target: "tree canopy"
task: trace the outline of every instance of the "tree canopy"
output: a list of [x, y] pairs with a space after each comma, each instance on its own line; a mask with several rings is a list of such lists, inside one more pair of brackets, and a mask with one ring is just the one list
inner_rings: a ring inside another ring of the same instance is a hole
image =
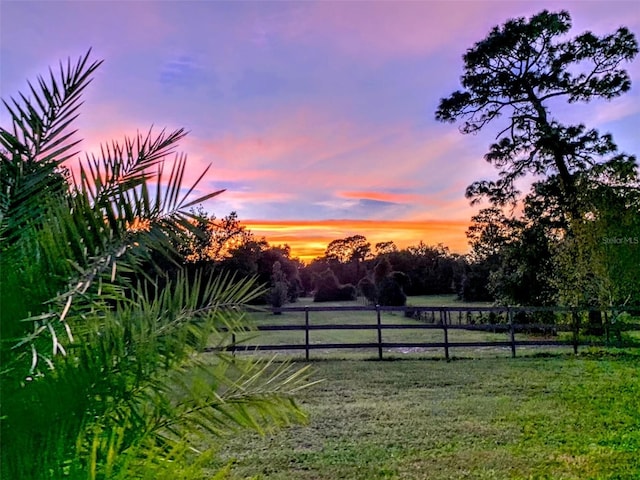
[[360, 262], [366, 259], [370, 254], [371, 246], [364, 236], [360, 235], [355, 235], [340, 239], [334, 240], [328, 244], [325, 254], [326, 258], [335, 260], [341, 263], [354, 262]]
[[622, 64], [633, 59], [638, 52], [638, 44], [633, 33], [623, 26], [611, 34], [600, 37], [588, 32], [566, 39], [572, 23], [567, 11], [553, 13], [545, 10], [528, 19], [522, 18], [509, 20], [504, 25], [494, 27], [486, 38], [478, 42], [463, 55], [464, 72], [461, 78], [462, 89], [440, 100], [435, 119], [446, 122], [462, 121], [460, 131], [465, 134], [477, 132], [490, 123], [502, 120], [496, 140], [484, 158], [499, 169], [499, 179], [477, 181], [467, 188], [467, 196], [475, 201], [486, 195], [493, 203], [503, 204], [518, 198], [514, 181], [527, 174], [543, 175], [558, 174], [562, 188], [563, 202], [570, 213], [576, 217], [579, 211], [575, 173], [604, 163], [622, 177], [632, 175], [636, 168], [635, 157], [617, 152], [617, 148], [610, 134], [602, 135], [582, 124], [565, 126], [551, 114], [549, 104], [563, 98], [569, 103], [599, 99], [611, 100], [629, 90], [632, 83]]
[[[589, 31], [570, 38], [571, 18], [567, 11], [551, 12], [545, 10], [529, 18], [513, 19], [493, 28], [484, 39], [474, 44], [463, 56], [462, 88], [441, 99], [436, 112], [436, 119], [445, 122], [461, 121], [460, 129], [463, 134], [475, 133], [492, 124], [497, 128], [496, 138], [484, 158], [498, 169], [498, 180], [478, 180], [467, 188], [466, 195], [475, 203], [486, 197], [493, 205], [476, 216], [468, 233], [473, 250], [472, 262], [462, 290], [478, 297], [490, 293], [499, 301], [510, 303], [608, 305], [639, 301], [638, 289], [627, 279], [638, 274], [637, 253], [629, 243], [616, 248], [603, 248], [606, 239], [621, 239], [620, 225], [627, 225], [634, 242], [639, 207], [634, 199], [640, 185], [636, 156], [619, 152], [611, 134], [603, 134], [583, 124], [565, 124], [551, 111], [564, 112], [563, 104], [614, 99], [631, 89], [631, 78], [623, 66], [638, 54], [638, 43], [633, 33], [623, 26], [610, 34], [598, 36]], [[536, 180], [525, 197], [517, 190], [516, 181], [526, 176]], [[505, 214], [504, 207], [518, 203], [523, 209], [519, 216]]]

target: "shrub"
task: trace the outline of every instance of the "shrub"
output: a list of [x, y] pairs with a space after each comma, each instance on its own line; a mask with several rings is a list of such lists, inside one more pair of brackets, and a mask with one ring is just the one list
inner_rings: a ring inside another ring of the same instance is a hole
[[357, 292], [355, 287], [351, 284], [341, 285], [331, 269], [327, 269], [316, 277], [316, 289], [314, 297], [314, 302], [345, 301], [355, 300], [357, 297]]
[[392, 270], [392, 266], [387, 258], [383, 258], [374, 268], [374, 281], [377, 286], [390, 274]]
[[[280, 262], [276, 261], [273, 265], [272, 270], [272, 286], [268, 293], [267, 298], [272, 307], [279, 308], [285, 304], [288, 298], [288, 285], [284, 274], [282, 270]], [[281, 314], [281, 312], [274, 312], [274, 314]]]
[[[286, 283], [282, 282], [276, 282], [272, 287], [269, 292], [268, 297], [269, 302], [272, 307], [277, 308], [284, 306], [287, 301], [288, 297], [288, 289]], [[273, 312], [278, 314], [281, 312]]]
[[411, 280], [409, 276], [405, 273], [401, 271], [394, 271], [389, 274], [392, 279], [398, 283], [404, 292], [411, 286]]
[[376, 303], [377, 301], [378, 293], [377, 288], [373, 281], [368, 277], [364, 277], [358, 284], [358, 289], [363, 296], [371, 303]]
[[378, 304], [384, 306], [404, 306], [406, 303], [406, 296], [398, 282], [393, 277], [389, 276], [379, 284], [378, 291]]

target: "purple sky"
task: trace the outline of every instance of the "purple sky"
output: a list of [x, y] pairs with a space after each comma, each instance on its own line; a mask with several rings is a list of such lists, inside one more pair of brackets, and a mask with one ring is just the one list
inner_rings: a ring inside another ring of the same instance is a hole
[[[496, 175], [482, 157], [497, 130], [493, 128], [478, 136], [462, 136], [455, 125], [436, 124], [433, 114], [439, 99], [457, 89], [462, 67], [461, 55], [494, 26], [516, 16], [529, 16], [545, 8], [552, 10], [567, 9], [573, 17], [573, 36], [587, 29], [602, 35], [624, 24], [640, 35], [640, 7], [633, 1], [571, 1], [257, 2], [171, 1], [40, 2], [3, 0], [0, 6], [0, 85], [3, 99], [25, 90], [26, 82], [66, 57], [76, 58], [92, 46], [95, 58], [106, 60], [88, 90], [78, 125], [85, 150], [93, 150], [100, 142], [156, 127], [186, 127], [191, 133], [179, 149], [187, 153], [194, 178], [209, 162], [213, 165], [201, 189], [228, 188], [227, 192], [204, 207], [219, 216], [236, 209], [241, 219], [278, 221], [383, 220], [466, 223], [475, 211], [464, 197], [465, 187], [475, 180]], [[561, 119], [579, 121], [612, 133], [623, 152], [640, 152], [640, 60], [627, 66], [635, 83], [631, 92], [611, 102], [599, 102], [552, 112]], [[439, 238], [427, 238], [427, 243], [437, 243]], [[4, 110], [1, 125], [7, 126]], [[464, 229], [458, 229], [461, 243]]]

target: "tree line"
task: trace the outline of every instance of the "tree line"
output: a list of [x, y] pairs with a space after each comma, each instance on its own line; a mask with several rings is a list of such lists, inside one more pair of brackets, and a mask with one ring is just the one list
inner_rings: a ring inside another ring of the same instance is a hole
[[350, 300], [362, 296], [372, 303], [383, 305], [405, 305], [407, 296], [421, 295], [454, 294], [464, 301], [484, 301], [504, 305], [548, 306], [557, 305], [582, 306], [638, 306], [640, 301], [640, 190], [633, 184], [619, 184], [614, 190], [610, 186], [592, 184], [582, 190], [582, 198], [591, 202], [591, 209], [580, 223], [574, 222], [571, 232], [568, 217], [560, 202], [561, 188], [556, 176], [533, 184], [530, 192], [523, 199], [519, 213], [506, 206], [493, 205], [482, 209], [472, 218], [467, 234], [471, 252], [465, 255], [453, 253], [443, 244], [432, 246], [423, 243], [399, 249], [392, 240], [373, 245], [361, 234], [330, 241], [323, 254], [306, 264], [294, 256], [287, 245], [272, 246], [263, 238], [259, 239], [242, 225], [235, 212], [220, 219], [201, 210], [192, 212], [204, 236], [185, 231], [174, 247], [179, 256], [177, 263], [165, 263], [162, 267], [163, 274], [184, 269], [229, 272], [242, 277], [255, 277], [268, 288], [256, 301], [278, 307], [295, 301], [301, 296], [312, 296], [316, 302]]
[[258, 238], [242, 225], [235, 212], [220, 219], [200, 209], [192, 212], [204, 235], [187, 232], [176, 241], [175, 250], [179, 255], [177, 263], [165, 263], [162, 268], [164, 273], [182, 269], [227, 272], [243, 277], [254, 276], [269, 289], [258, 300], [279, 307], [288, 302], [294, 302], [301, 296], [313, 296], [315, 301], [355, 300], [360, 294], [372, 302], [388, 305], [404, 305], [407, 295], [451, 294], [459, 291], [464, 278], [466, 262], [465, 257], [451, 252], [445, 245], [429, 246], [422, 242], [400, 250], [393, 241], [380, 242], [372, 246], [363, 235], [355, 235], [331, 241], [323, 254], [306, 264], [292, 255], [290, 247], [286, 245], [272, 246], [263, 238]]

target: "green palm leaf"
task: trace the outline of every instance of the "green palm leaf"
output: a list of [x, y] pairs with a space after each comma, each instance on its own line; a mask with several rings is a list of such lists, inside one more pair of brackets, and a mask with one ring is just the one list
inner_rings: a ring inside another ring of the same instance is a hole
[[87, 155], [76, 178], [70, 178], [62, 164], [74, 155], [72, 122], [77, 116], [81, 94], [100, 62], [89, 62], [89, 52], [74, 64], [61, 65], [59, 77], [39, 78], [36, 85], [29, 84], [29, 95], [4, 103], [13, 123], [10, 129], [0, 129], [0, 305], [2, 328], [0, 357], [2, 388], [1, 437], [12, 439], [0, 448], [1, 478], [156, 478], [152, 471], [168, 479], [174, 462], [193, 450], [192, 435], [198, 431], [221, 435], [241, 426], [263, 431], [270, 425], [305, 419], [293, 400], [295, 392], [307, 384], [307, 374], [285, 365], [242, 360], [222, 354], [203, 356], [204, 349], [212, 341], [228, 342], [232, 335], [248, 330], [243, 306], [265, 292], [251, 279], [236, 279], [229, 275], [212, 277], [182, 273], [160, 285], [145, 267], [153, 258], [172, 259], [175, 246], [186, 232], [198, 233], [188, 209], [222, 192], [198, 194], [198, 186], [206, 171], [190, 186], [184, 186], [187, 157], [176, 154], [177, 143], [185, 136], [184, 130], [152, 132], [103, 145], [99, 155]]
[[39, 76], [37, 86], [29, 83], [31, 99], [22, 94], [16, 99], [2, 101], [12, 121], [11, 130], [0, 126], [0, 176], [1, 180], [0, 203], [0, 235], [14, 242], [19, 236], [19, 232], [24, 226], [41, 212], [40, 200], [44, 191], [54, 196], [61, 194], [66, 186], [64, 171], [60, 170], [61, 165], [75, 154], [72, 150], [79, 141], [72, 138], [75, 132], [68, 129], [77, 116], [82, 92], [91, 81], [91, 76], [102, 62], [89, 62], [90, 50], [73, 65], [69, 59], [66, 65], [60, 63], [58, 79], [51, 70], [48, 80]]

